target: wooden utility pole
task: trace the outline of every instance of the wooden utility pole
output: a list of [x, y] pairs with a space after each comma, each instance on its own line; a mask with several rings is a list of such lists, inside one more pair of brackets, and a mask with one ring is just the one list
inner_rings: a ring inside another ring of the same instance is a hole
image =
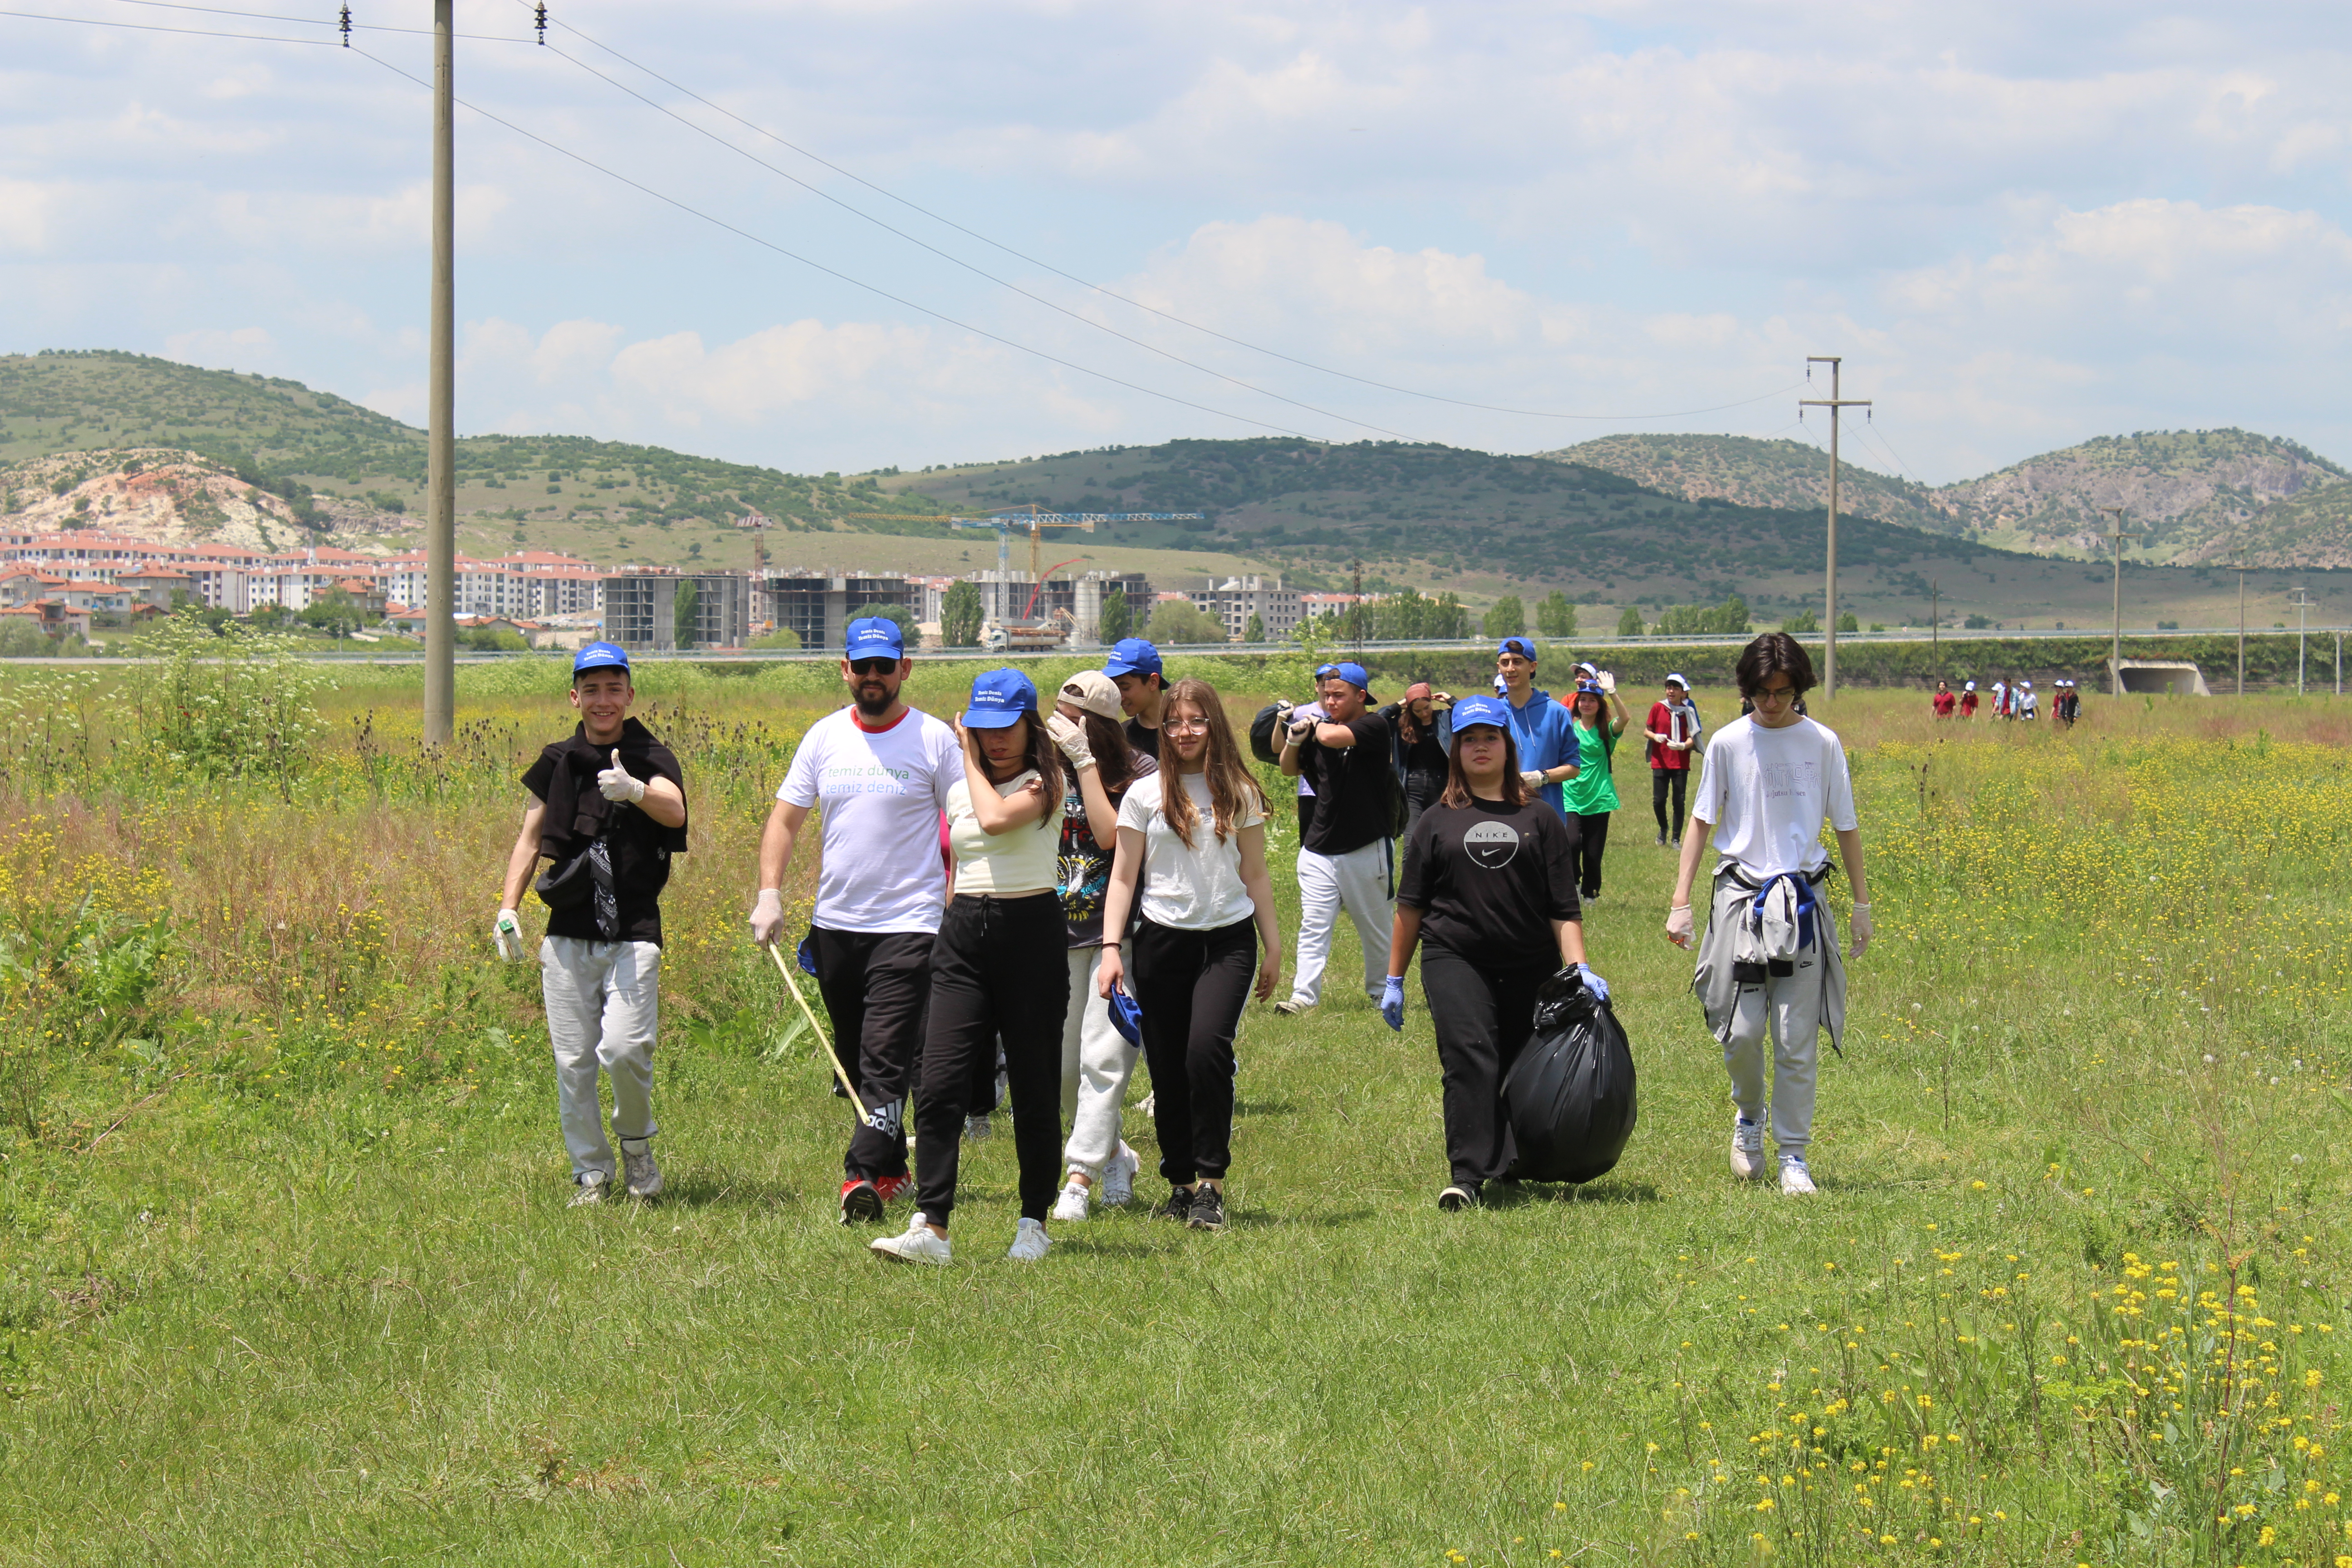
[[2103, 536], [2110, 542], [2114, 556], [2114, 613], [2111, 651], [2111, 695], [2120, 695], [2122, 691], [2120, 669], [2120, 553], [2122, 540], [2143, 537], [2141, 532], [2126, 532], [2120, 530], [2121, 516], [2125, 510], [2122, 506], [2098, 508], [2111, 516], [2110, 531]]
[[428, 407], [427, 573], [423, 738], [427, 746], [447, 746], [454, 736], [455, 489], [453, 436], [454, 401], [454, 268], [453, 0], [435, 0], [435, 52], [432, 239]]
[[2239, 575], [2240, 609], [2237, 645], [2236, 696], [2242, 697], [2244, 693], [2246, 614], [2245, 575], [2250, 567], [2240, 563], [2224, 563], [2223, 569], [2234, 570]]
[[1939, 598], [1939, 579], [1931, 580], [1931, 664], [1939, 668], [1939, 643], [1940, 623]]
[[2305, 587], [2297, 586], [2290, 605], [2298, 609], [2298, 657], [2297, 694], [2299, 698], [2305, 695], [2307, 638], [2307, 612], [2314, 603]]
[[1842, 356], [1808, 356], [1807, 365], [1825, 363], [1831, 366], [1832, 386], [1828, 400], [1802, 399], [1800, 406], [1826, 406], [1831, 410], [1830, 477], [1827, 512], [1826, 565], [1826, 608], [1823, 690], [1824, 700], [1834, 700], [1836, 688], [1837, 589], [1837, 526], [1839, 512], [1839, 414], [1843, 406], [1870, 406], [1870, 400], [1843, 400], [1839, 394]]

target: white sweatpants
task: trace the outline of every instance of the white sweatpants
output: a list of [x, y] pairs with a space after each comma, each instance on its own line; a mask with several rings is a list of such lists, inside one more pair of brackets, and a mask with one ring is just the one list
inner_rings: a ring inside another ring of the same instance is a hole
[[1097, 994], [1096, 977], [1101, 947], [1070, 950], [1071, 1005], [1066, 1013], [1062, 1058], [1062, 1115], [1072, 1130], [1064, 1154], [1067, 1167], [1098, 1181], [1102, 1167], [1117, 1152], [1120, 1142], [1121, 1106], [1139, 1053], [1115, 1029], [1108, 1000]]
[[1752, 1122], [1764, 1121], [1766, 1104], [1767, 1037], [1773, 1042], [1769, 1101], [1770, 1131], [1780, 1152], [1803, 1156], [1809, 1144], [1814, 1114], [1820, 1042], [1822, 983], [1816, 973], [1768, 979], [1763, 985], [1744, 987], [1738, 992], [1725, 1058], [1738, 1113]]
[[1383, 993], [1395, 907], [1389, 864], [1390, 841], [1381, 839], [1333, 858], [1301, 848], [1297, 860], [1302, 911], [1292, 1001], [1302, 1007], [1318, 1004], [1339, 913], [1343, 907], [1356, 925], [1362, 951], [1364, 991], [1376, 1005]]
[[657, 1131], [651, 1107], [654, 1050], [657, 1027], [660, 947], [651, 942], [609, 942], [550, 936], [543, 939], [541, 955], [543, 995], [556, 1069], [561, 1127], [576, 1177], [593, 1170], [612, 1177], [615, 1160], [600, 1118], [598, 1079], [600, 1067], [613, 1080], [613, 1133], [625, 1140], [650, 1139]]

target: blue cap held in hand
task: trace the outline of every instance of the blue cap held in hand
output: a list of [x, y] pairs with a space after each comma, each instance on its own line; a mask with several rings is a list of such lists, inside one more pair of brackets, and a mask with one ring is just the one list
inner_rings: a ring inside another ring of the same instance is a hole
[[1509, 637], [1502, 639], [1497, 645], [1496, 657], [1512, 654], [1516, 654], [1526, 658], [1531, 663], [1538, 662], [1536, 647], [1531, 639], [1522, 637]]
[[1003, 728], [1015, 724], [1024, 713], [1034, 716], [1039, 705], [1035, 687], [1027, 676], [1014, 668], [1003, 668], [984, 672], [973, 681], [968, 707], [961, 718], [966, 729]]
[[845, 632], [845, 657], [854, 663], [862, 659], [885, 657], [897, 660], [904, 659], [903, 635], [897, 622], [886, 617], [860, 617], [850, 622]]
[[1126, 638], [1115, 643], [1102, 673], [1113, 678], [1130, 674], [1141, 676], [1164, 675], [1161, 659], [1155, 644], [1141, 638]]
[[1142, 1044], [1140, 1027], [1142, 1015], [1140, 1007], [1121, 984], [1114, 987], [1108, 1001], [1109, 1017], [1116, 1032], [1129, 1045], [1139, 1047]]
[[576, 653], [572, 673], [576, 676], [594, 669], [616, 668], [625, 673], [631, 668], [626, 652], [617, 645], [608, 641], [594, 641], [583, 646]]
[[1492, 725], [1508, 732], [1510, 726], [1510, 711], [1501, 700], [1480, 695], [1461, 699], [1452, 707], [1450, 722], [1451, 733], [1457, 735], [1473, 725]]

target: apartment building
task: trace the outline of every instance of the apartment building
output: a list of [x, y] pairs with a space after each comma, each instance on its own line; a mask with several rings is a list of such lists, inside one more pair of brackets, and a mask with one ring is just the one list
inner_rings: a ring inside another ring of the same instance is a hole
[[1279, 580], [1252, 575], [1209, 581], [1202, 587], [1187, 591], [1186, 596], [1194, 606], [1220, 621], [1231, 639], [1241, 639], [1253, 615], [1260, 619], [1268, 641], [1286, 641], [1304, 616], [1302, 594], [1283, 587]]
[[764, 630], [792, 630], [806, 649], [840, 648], [848, 620], [856, 611], [872, 604], [903, 607], [919, 621], [925, 618], [922, 608], [926, 595], [922, 580], [889, 574], [848, 574], [798, 570], [769, 572], [752, 584], [754, 619]]

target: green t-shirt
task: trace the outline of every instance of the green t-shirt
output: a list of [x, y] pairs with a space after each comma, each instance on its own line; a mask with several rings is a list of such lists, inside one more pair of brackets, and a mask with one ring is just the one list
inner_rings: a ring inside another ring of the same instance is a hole
[[1571, 730], [1580, 743], [1580, 773], [1561, 785], [1564, 809], [1570, 815], [1594, 815], [1615, 811], [1622, 804], [1612, 773], [1612, 758], [1618, 736], [1611, 731], [1610, 721], [1605, 716], [1596, 730], [1571, 720]]

